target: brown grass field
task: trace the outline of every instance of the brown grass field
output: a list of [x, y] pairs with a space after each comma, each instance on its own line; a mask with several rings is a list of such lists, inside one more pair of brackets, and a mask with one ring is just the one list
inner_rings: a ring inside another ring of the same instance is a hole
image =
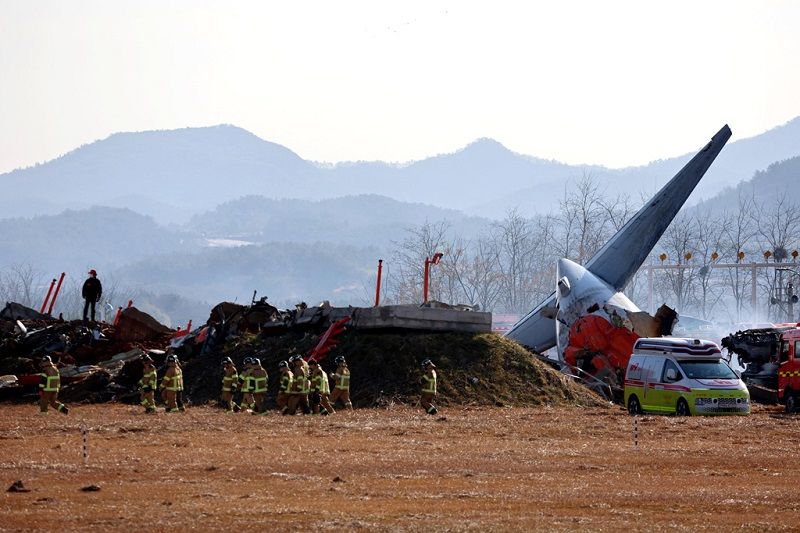
[[[183, 414], [145, 415], [132, 405], [75, 405], [70, 415], [38, 416], [35, 406], [9, 405], [0, 406], [0, 483], [5, 483], [0, 501], [0, 530], [187, 530], [411, 530], [439, 531], [580, 530], [800, 530], [800, 470], [797, 459], [800, 442], [800, 416], [788, 417], [774, 409], [758, 408], [751, 417], [702, 418], [640, 417], [638, 447], [633, 446], [633, 419], [619, 409], [450, 407], [431, 418], [408, 406], [359, 410], [328, 417], [228, 414], [210, 407], [196, 407]], [[89, 461], [83, 465], [81, 425], [88, 427]], [[22, 480], [29, 493], [4, 492], [13, 481]], [[81, 492], [87, 485], [98, 485], [100, 492]]]

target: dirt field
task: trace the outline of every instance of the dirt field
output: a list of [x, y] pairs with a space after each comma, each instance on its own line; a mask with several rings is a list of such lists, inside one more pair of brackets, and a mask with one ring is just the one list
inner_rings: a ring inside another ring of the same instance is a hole
[[[1, 492], [0, 529], [85, 530], [269, 530], [608, 530], [797, 530], [800, 526], [798, 447], [800, 443], [800, 416], [790, 417], [761, 408], [750, 418], [705, 418], [641, 417], [639, 423], [639, 446], [634, 448], [632, 419], [619, 409], [453, 407], [432, 418], [408, 407], [363, 410], [326, 417], [228, 415], [210, 407], [194, 408], [183, 414], [145, 415], [132, 406], [114, 405], [75, 406], [68, 418], [54, 413], [42, 418], [33, 406], [0, 406], [0, 480], [3, 489], [20, 479], [31, 493]], [[89, 429], [89, 462], [83, 466], [80, 429], [83, 422]], [[81, 492], [88, 485], [99, 485], [100, 492]]]

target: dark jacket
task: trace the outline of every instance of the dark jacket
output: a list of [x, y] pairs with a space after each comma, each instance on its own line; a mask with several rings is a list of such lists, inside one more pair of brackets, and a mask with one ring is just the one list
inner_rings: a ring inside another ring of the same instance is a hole
[[87, 300], [97, 302], [100, 298], [102, 294], [102, 287], [101, 283], [99, 279], [95, 277], [90, 277], [84, 282], [82, 290], [82, 297]]

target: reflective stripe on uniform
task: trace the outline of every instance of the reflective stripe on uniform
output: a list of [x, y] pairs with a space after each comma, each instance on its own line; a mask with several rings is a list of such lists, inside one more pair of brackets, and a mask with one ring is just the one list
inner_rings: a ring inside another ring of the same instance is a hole
[[166, 389], [170, 391], [183, 391], [183, 384], [182, 373], [179, 369], [174, 376], [164, 376], [167, 383]]
[[280, 387], [280, 392], [286, 393], [290, 393], [292, 388], [293, 382], [293, 375], [290, 373], [284, 373], [281, 378]]
[[252, 379], [253, 387], [253, 393], [262, 393], [267, 391], [267, 377], [256, 377]]
[[144, 373], [142, 378], [139, 382], [140, 386], [144, 387], [148, 386], [154, 389], [157, 388], [157, 371], [154, 369], [149, 372]]
[[423, 375], [423, 379], [425, 379], [426, 383], [422, 390], [423, 393], [436, 394], [436, 383], [437, 379], [434, 371], [431, 377], [427, 374]]
[[41, 374], [45, 379], [45, 383], [40, 383], [40, 388], [42, 388], [44, 392], [55, 392], [59, 391], [60, 385], [60, 375], [49, 376], [45, 374]]
[[349, 390], [349, 386], [350, 376], [349, 371], [348, 373], [334, 374], [336, 377], [336, 389]]

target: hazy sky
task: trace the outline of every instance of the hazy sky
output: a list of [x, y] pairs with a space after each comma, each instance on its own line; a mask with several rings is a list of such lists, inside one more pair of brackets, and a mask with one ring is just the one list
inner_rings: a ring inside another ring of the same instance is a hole
[[630, 1], [464, 2], [407, 1], [235, 2], [222, 1], [46, 2], [0, 0], [0, 172], [50, 159], [73, 148], [116, 132], [232, 123], [292, 149], [305, 158], [322, 161], [377, 159], [403, 161], [454, 150], [479, 137], [492, 137], [518, 152], [569, 162], [625, 166], [695, 150], [727, 121], [738, 138], [753, 136], [800, 114], [800, 2], [760, 1]]

